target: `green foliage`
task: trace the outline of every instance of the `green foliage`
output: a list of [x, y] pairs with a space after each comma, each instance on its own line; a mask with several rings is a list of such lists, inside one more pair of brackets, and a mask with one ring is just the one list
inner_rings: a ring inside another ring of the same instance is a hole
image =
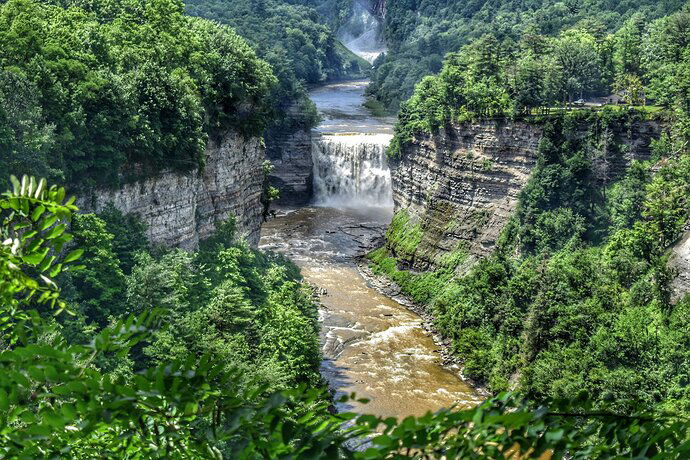
[[[549, 79], [555, 64], [570, 68], [574, 73], [559, 73], [559, 79], [578, 94], [592, 84], [597, 85], [597, 78], [609, 79], [614, 56], [607, 57], [605, 61], [585, 61], [611, 46], [611, 40], [605, 39], [606, 32], [623, 29], [614, 39], [619, 43], [615, 57], [616, 65], [621, 74], [637, 72], [640, 64], [640, 49], [639, 30], [652, 20], [679, 10], [684, 4], [684, 0], [667, 0], [661, 1], [643, 0], [615, 3], [601, 1], [583, 2], [544, 0], [526, 2], [502, 1], [459, 2], [450, 0], [407, 0], [386, 3], [385, 32], [389, 53], [375, 67], [370, 94], [393, 111], [412, 95], [415, 86], [424, 76], [439, 73], [445, 54], [459, 51], [464, 46], [488, 35], [494, 36], [497, 44], [492, 53], [516, 71], [515, 81], [522, 80], [516, 95], [519, 100], [528, 101]], [[549, 38], [574, 27], [587, 30], [591, 37], [586, 40], [571, 39], [556, 42], [555, 47]], [[565, 59], [546, 66], [540, 55], [552, 48]]]
[[5, 192], [0, 200], [0, 214], [2, 225], [0, 229], [0, 255], [2, 256], [0, 288], [1, 301], [3, 309], [0, 319], [0, 331], [3, 342], [11, 344], [18, 340], [16, 325], [29, 318], [20, 307], [22, 302], [34, 301], [40, 304], [47, 305], [59, 312], [65, 311], [67, 305], [60, 297], [60, 290], [53, 279], [62, 272], [75, 269], [67, 264], [76, 261], [84, 251], [78, 248], [68, 254], [63, 262], [59, 262], [57, 254], [74, 238], [65, 231], [72, 213], [76, 209], [74, 197], [65, 201], [65, 189], [54, 186], [49, 187], [44, 179], [40, 181], [24, 176], [21, 182], [12, 176], [12, 192]]
[[[110, 325], [92, 333], [86, 346], [68, 341], [60, 324], [32, 309], [32, 302], [65, 310], [58, 286], [41, 272], [57, 276], [88, 251], [61, 251], [71, 239], [64, 223], [72, 219], [74, 198], [64, 203], [64, 191], [26, 177], [20, 182], [13, 178], [14, 190], [1, 198], [3, 243], [0, 247], [0, 316], [3, 320], [0, 359], [0, 452], [6, 457], [275, 458], [507, 458], [519, 453], [536, 456], [546, 452], [578, 458], [648, 458], [663, 453], [664, 458], [686, 457], [689, 421], [672, 415], [643, 412], [625, 416], [601, 410], [595, 412], [585, 394], [552, 403], [550, 407], [529, 405], [512, 394], [502, 394], [468, 411], [446, 409], [417, 418], [383, 420], [370, 415], [330, 414], [323, 393], [303, 386], [277, 393], [270, 390], [284, 383], [290, 387], [319, 373], [316, 311], [309, 292], [297, 285], [296, 269], [275, 256], [258, 253], [232, 241], [235, 226], [228, 222], [195, 255], [172, 250], [155, 258], [141, 251], [129, 285], [130, 298], [140, 300], [144, 313], [113, 320]], [[103, 251], [113, 239], [103, 230], [104, 222], [87, 214], [75, 226], [84, 242]], [[607, 337], [602, 338], [602, 352], [613, 353], [611, 359], [626, 359], [649, 353], [648, 346], [660, 340], [650, 335], [640, 347], [635, 341], [622, 350], [606, 346]], [[633, 338], [646, 319], [631, 310], [615, 329], [616, 336]], [[687, 340], [687, 303], [669, 318], [677, 339]], [[101, 363], [115, 359], [137, 358], [138, 372], [108, 372]], [[466, 329], [463, 350], [482, 349], [489, 338], [484, 332]], [[256, 384], [257, 366], [278, 365], [267, 377], [283, 379]], [[347, 446], [367, 438], [372, 441], [364, 451], [351, 451]], [[158, 296], [167, 293], [166, 310], [150, 309]], [[685, 347], [669, 354], [672, 360], [683, 360]], [[143, 345], [154, 362], [148, 362], [137, 355]], [[487, 364], [475, 355], [477, 368]], [[248, 361], [242, 353], [259, 353]], [[95, 239], [98, 230], [106, 235]]]
[[280, 198], [280, 190], [270, 185], [269, 177], [276, 167], [267, 159], [262, 166], [263, 173], [264, 179], [263, 177], [262, 193], [260, 199], [263, 208], [262, 213], [263, 222], [266, 222], [270, 214], [270, 207], [272, 203]]
[[[676, 331], [686, 329], [687, 323], [678, 318], [687, 307], [687, 301], [672, 304], [669, 283], [674, 278], [665, 252], [680, 237], [690, 216], [687, 197], [690, 192], [690, 155], [675, 153], [683, 150], [680, 138], [664, 138], [653, 147], [664, 159], [652, 176], [652, 163], [633, 162], [620, 180], [608, 166], [626, 152], [617, 145], [615, 132], [625, 132], [640, 115], [605, 111], [601, 113], [576, 112], [566, 116], [552, 117], [545, 125], [537, 163], [530, 180], [520, 194], [518, 209], [501, 237], [498, 250], [462, 277], [442, 266], [431, 272], [417, 273], [401, 270], [392, 246], [370, 254], [375, 272], [390, 276], [416, 301], [425, 304], [436, 320], [436, 327], [452, 341], [453, 352], [465, 363], [465, 375], [495, 391], [516, 387], [536, 400], [561, 399], [585, 390], [593, 394], [596, 405], [607, 405], [622, 413], [630, 413], [636, 407], [654, 407], [660, 405], [686, 413], [690, 406], [684, 383], [690, 376], [676, 351], [685, 348], [685, 340]], [[407, 261], [415, 255], [405, 254]]]
[[[450, 124], [490, 117], [534, 118], [573, 109], [573, 102], [582, 98], [598, 98], [598, 104], [617, 102], [638, 106], [641, 114], [652, 117], [652, 112], [641, 108], [650, 99], [675, 115], [687, 128], [690, 110], [685, 92], [687, 63], [682, 50], [687, 47], [687, 33], [688, 9], [649, 23], [641, 12], [633, 16], [615, 33], [606, 34], [606, 28], [594, 22], [581, 22], [574, 28], [562, 30], [557, 36], [542, 35], [531, 25], [514, 40], [495, 33], [485, 35], [472, 41], [457, 52], [448, 54], [438, 75], [426, 77], [417, 84], [410, 98], [400, 105], [400, 116], [389, 154], [399, 157], [416, 133], [434, 133]], [[589, 105], [588, 112], [600, 108]], [[663, 8], [677, 9], [669, 4]], [[608, 107], [606, 111], [612, 113], [614, 108]], [[378, 91], [375, 83], [371, 91]]]
[[158, 0], [151, 2], [77, 2], [69, 0], [48, 3], [29, 0], [11, 0], [0, 5], [0, 142], [2, 149], [0, 161], [4, 171], [41, 173], [60, 180], [82, 185], [116, 185], [124, 176], [169, 167], [188, 170], [203, 164], [206, 139], [228, 129], [235, 129], [248, 136], [261, 135], [268, 118], [267, 96], [275, 81], [267, 64], [259, 60], [246, 43], [230, 29], [207, 21], [184, 17], [181, 3], [174, 0]]
[[258, 383], [272, 390], [293, 388], [299, 383], [308, 383], [316, 387], [321, 382], [319, 374], [320, 356], [316, 308], [311, 298], [311, 291], [299, 283], [298, 271], [279, 256], [266, 255], [250, 250], [244, 243], [235, 243], [231, 224], [225, 227], [194, 256], [178, 250], [155, 257], [145, 254], [140, 255], [128, 283], [128, 300], [144, 311], [155, 305], [161, 306], [174, 313], [164, 331], [158, 332], [145, 353], [160, 363], [173, 357], [183, 360], [195, 355], [213, 354], [230, 370], [243, 369], [242, 382]]
[[105, 207], [97, 216], [105, 222], [107, 232], [113, 235], [112, 245], [112, 249], [119, 263], [120, 267], [125, 274], [129, 274], [134, 266], [135, 262], [134, 258], [136, 253], [149, 250], [149, 244], [146, 232], [147, 228], [145, 223], [135, 215], [124, 215], [116, 208], [111, 204]]
[[125, 313], [125, 300], [124, 295], [126, 280], [113, 246], [114, 236], [107, 231], [106, 223], [96, 215], [90, 214], [76, 214], [72, 220], [72, 231], [75, 246], [84, 251], [83, 269], [71, 275], [68, 282], [74, 287], [74, 296], [67, 296], [76, 309], [90, 320], [95, 322], [102, 327], [106, 325], [112, 317], [117, 317]]
[[[186, 7], [189, 14], [217, 21], [232, 26], [253, 46], [257, 53], [271, 65], [279, 83], [272, 91], [270, 97], [273, 115], [266, 132], [267, 151], [271, 158], [282, 158], [281, 140], [299, 130], [310, 130], [318, 121], [317, 112], [307, 93], [307, 86], [335, 79], [361, 77], [370, 66], [339, 43], [328, 26], [321, 24], [321, 19], [307, 2], [287, 2], [282, 0], [186, 0]], [[304, 3], [309, 6], [296, 4]]]
[[394, 254], [398, 254], [402, 257], [413, 255], [423, 238], [423, 230], [420, 223], [411, 223], [409, 214], [404, 210], [396, 213], [387, 231], [386, 238], [388, 247]]

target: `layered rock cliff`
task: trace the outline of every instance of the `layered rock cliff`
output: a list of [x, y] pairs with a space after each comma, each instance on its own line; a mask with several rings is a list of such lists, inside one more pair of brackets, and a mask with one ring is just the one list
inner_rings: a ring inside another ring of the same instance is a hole
[[313, 181], [312, 136], [310, 130], [299, 130], [293, 133], [277, 135], [267, 140], [267, 154], [275, 168], [269, 178], [272, 185], [280, 190], [279, 204], [295, 206], [306, 205], [311, 200], [313, 193]]
[[99, 190], [79, 203], [81, 209], [88, 212], [98, 212], [110, 203], [124, 213], [137, 215], [147, 224], [149, 240], [153, 243], [190, 249], [197, 248], [199, 241], [213, 234], [216, 224], [233, 216], [236, 220], [238, 235], [245, 238], [253, 247], [258, 244], [262, 219], [260, 199], [263, 181], [262, 163], [265, 159], [265, 151], [260, 138], [246, 139], [235, 133], [228, 133], [218, 142], [209, 142], [206, 151], [206, 164], [203, 170], [196, 170], [188, 173], [164, 172], [154, 177], [128, 184], [117, 190]]
[[[404, 266], [417, 270], [433, 269], [446, 254], [459, 250], [469, 253], [468, 262], [462, 266], [467, 267], [474, 261], [489, 254], [496, 245], [498, 237], [517, 207], [519, 193], [526, 184], [538, 157], [538, 148], [542, 135], [543, 126], [537, 123], [487, 121], [457, 125], [433, 135], [419, 135], [403, 149], [402, 156], [392, 163], [393, 195], [396, 211], [406, 210], [411, 224], [421, 229], [421, 240], [412, 254], [395, 254]], [[632, 159], [647, 159], [650, 155], [650, 142], [660, 134], [660, 126], [654, 122], [636, 122], [630, 126], [612, 133], [617, 143], [624, 144], [623, 153], [607, 159], [609, 180], [619, 176]], [[583, 126], [580, 135], [588, 135], [588, 128]], [[395, 253], [394, 244], [388, 247]]]

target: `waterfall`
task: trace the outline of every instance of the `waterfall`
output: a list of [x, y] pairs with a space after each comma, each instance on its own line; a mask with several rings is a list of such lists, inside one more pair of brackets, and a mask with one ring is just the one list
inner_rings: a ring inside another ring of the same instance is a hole
[[387, 134], [318, 134], [313, 137], [312, 154], [314, 165], [314, 197], [317, 205], [340, 207], [393, 207], [392, 197], [391, 175], [385, 150], [393, 137]]
[[353, 4], [351, 16], [341, 27], [338, 34], [340, 39], [348, 49], [371, 63], [373, 63], [378, 56], [386, 51], [381, 20], [376, 14], [376, 9], [381, 9], [380, 2], [374, 2], [374, 0], [356, 0]]

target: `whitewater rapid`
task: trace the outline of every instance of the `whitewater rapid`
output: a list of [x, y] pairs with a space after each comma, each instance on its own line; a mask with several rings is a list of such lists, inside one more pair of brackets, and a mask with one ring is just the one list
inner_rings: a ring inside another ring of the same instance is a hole
[[314, 206], [280, 211], [277, 218], [269, 220], [262, 228], [261, 248], [284, 254], [298, 265], [306, 281], [318, 288], [323, 361], [320, 371], [338, 397], [352, 393], [371, 400], [368, 404], [355, 403], [337, 404], [339, 410], [402, 418], [409, 415], [419, 415], [456, 404], [462, 407], [470, 407], [477, 403], [477, 393], [452, 369], [443, 368], [440, 350], [418, 315], [372, 288], [361, 275], [355, 261], [380, 244], [393, 215], [391, 178], [386, 150], [393, 136], [394, 119], [375, 117], [363, 107], [366, 80], [326, 85], [310, 93], [323, 119], [313, 134], [312, 156], [314, 161]]

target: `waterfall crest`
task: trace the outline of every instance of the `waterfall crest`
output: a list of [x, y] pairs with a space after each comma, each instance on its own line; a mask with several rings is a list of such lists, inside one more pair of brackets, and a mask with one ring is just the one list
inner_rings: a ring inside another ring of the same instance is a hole
[[391, 175], [386, 154], [386, 150], [392, 138], [390, 134], [319, 134], [314, 136], [312, 143], [312, 152], [314, 167], [314, 194], [316, 205], [340, 207], [391, 207], [393, 203], [392, 198]]

